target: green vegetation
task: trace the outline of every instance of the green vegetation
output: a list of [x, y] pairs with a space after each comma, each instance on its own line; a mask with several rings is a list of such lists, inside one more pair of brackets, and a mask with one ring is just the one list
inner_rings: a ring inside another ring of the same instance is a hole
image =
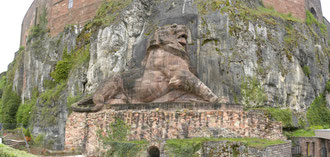
[[319, 22], [310, 11], [307, 10], [306, 13], [306, 21], [305, 21], [308, 26], [312, 26], [314, 25], [318, 27], [316, 28], [319, 28], [321, 32], [324, 36], [327, 36], [327, 28], [325, 24]]
[[[99, 9], [98, 8], [97, 14], [92, 23], [91, 23], [92, 25], [95, 24], [100, 26], [103, 25], [108, 25], [114, 22], [116, 22], [114, 21], [119, 19], [117, 18], [121, 15], [121, 11], [125, 8], [129, 6], [132, 2], [132, 0], [105, 0]], [[88, 30], [90, 25], [87, 25], [87, 28]]]
[[330, 92], [330, 81], [327, 81], [326, 86], [326, 91], [329, 92]]
[[16, 113], [20, 104], [21, 99], [20, 98], [17, 93], [16, 89], [13, 89], [13, 82], [15, 75], [16, 69], [17, 71], [22, 61], [24, 53], [24, 49], [20, 49], [17, 53], [18, 53], [14, 60], [9, 67], [7, 74], [7, 76], [2, 78], [1, 81], [1, 85], [3, 89], [2, 100], [3, 104], [2, 109], [2, 119], [1, 119], [3, 123], [9, 123], [12, 125], [5, 125], [4, 128], [11, 127], [7, 129], [14, 129], [13, 127], [15, 126], [16, 122]]
[[113, 141], [111, 142], [106, 142], [105, 144], [110, 146], [110, 149], [104, 154], [101, 156], [111, 156], [128, 157], [134, 157], [139, 156], [136, 154], [138, 154], [142, 151], [147, 147], [148, 143], [147, 141]]
[[52, 102], [52, 100], [58, 100], [61, 93], [65, 88], [67, 83], [63, 82], [59, 84], [55, 87], [51, 89], [46, 90], [45, 92], [40, 95], [41, 100], [46, 104], [51, 104]]
[[127, 136], [129, 132], [130, 127], [121, 119], [119, 118], [115, 118], [114, 122], [111, 123], [109, 127], [106, 128], [106, 132], [102, 132], [102, 130], [99, 130], [98, 133], [99, 137], [102, 141], [105, 147], [106, 146], [110, 146], [110, 147], [104, 156], [112, 156], [133, 157], [143, 149], [149, 144], [145, 141], [127, 141]]
[[81, 47], [82, 45], [86, 45], [90, 43], [90, 39], [92, 35], [98, 28], [103, 26], [107, 26], [116, 22], [119, 21], [121, 15], [121, 11], [129, 6], [132, 2], [132, 0], [104, 0], [104, 1], [98, 10], [96, 15], [92, 21], [86, 24], [82, 31], [79, 35], [77, 39], [77, 43], [78, 47]]
[[24, 132], [24, 136], [29, 137], [31, 137], [31, 133], [29, 128], [27, 128]]
[[74, 51], [69, 54], [68, 54], [66, 45], [65, 48], [63, 50], [62, 60], [58, 61], [56, 65], [55, 69], [51, 74], [52, 77], [58, 85], [58, 83], [66, 82], [72, 69], [82, 65], [84, 63], [88, 62], [90, 57], [90, 51], [89, 53], [90, 47], [89, 43], [87, 46]]
[[80, 94], [76, 96], [69, 96], [67, 99], [67, 106], [69, 114], [72, 112], [71, 105], [76, 102], [77, 102], [82, 99], [82, 95]]
[[33, 145], [36, 146], [43, 146], [44, 142], [45, 136], [44, 134], [40, 134], [36, 137], [31, 138], [33, 139]]
[[24, 103], [20, 105], [16, 115], [16, 119], [17, 123], [19, 123], [23, 124], [24, 127], [27, 127], [29, 123], [30, 119], [31, 111], [33, 107], [36, 104], [39, 93], [37, 88], [34, 88], [33, 92], [32, 93], [32, 98]]
[[258, 79], [254, 77], [246, 77], [245, 80], [242, 81], [241, 88], [242, 99], [242, 103], [247, 105], [247, 107], [257, 107], [264, 106], [265, 102], [268, 99], [267, 96]]
[[271, 140], [256, 138], [192, 138], [190, 139], [171, 139], [166, 141], [165, 148], [170, 154], [171, 155], [178, 157], [197, 156], [196, 152], [201, 149], [203, 142], [214, 141], [223, 141], [236, 142], [240, 142], [245, 145], [251, 147], [257, 148], [259, 149], [263, 149], [269, 146], [273, 145], [282, 144], [286, 142], [279, 140]]
[[311, 137], [315, 136], [314, 130], [310, 129], [304, 130], [306, 129], [298, 129], [300, 130], [296, 130], [291, 132], [284, 132], [285, 136], [290, 137], [288, 138], [293, 137]]
[[45, 7], [43, 7], [42, 11], [39, 17], [39, 21], [38, 21], [39, 23], [35, 26], [33, 26], [29, 32], [29, 34], [27, 42], [31, 41], [32, 38], [34, 38], [42, 36], [46, 33], [48, 32], [47, 25], [48, 21], [47, 20], [47, 11]]
[[289, 109], [271, 108], [250, 108], [247, 110], [261, 110], [267, 114], [267, 115], [270, 119], [274, 119], [274, 120], [282, 122], [282, 125], [284, 129], [289, 129], [293, 127], [292, 116], [293, 112]]
[[[40, 107], [38, 108], [34, 105], [32, 106], [31, 111], [31, 115], [30, 119], [33, 120], [38, 116], [42, 117], [40, 122], [39, 120], [38, 122], [39, 124], [44, 126], [48, 126], [55, 125], [57, 122], [58, 116], [57, 118], [58, 112], [58, 105], [54, 103], [59, 101], [57, 100], [61, 100], [61, 96], [62, 92], [66, 89], [66, 82], [62, 82], [53, 88], [49, 89], [48, 89], [38, 97], [41, 99], [39, 100], [42, 105], [38, 106]], [[41, 111], [41, 115], [40, 113]]]
[[[16, 113], [18, 109], [21, 102], [20, 98], [16, 92], [14, 91], [12, 91], [12, 84], [8, 84], [10, 85], [7, 85], [4, 92], [2, 102], [3, 100], [2, 116], [3, 114], [2, 120], [4, 123], [15, 124], [16, 124]], [[9, 128], [7, 129], [13, 129], [14, 125], [7, 126], [11, 128]], [[5, 128], [7, 128], [6, 125], [5, 124]]]
[[324, 96], [322, 95], [320, 95], [320, 96], [316, 98], [310, 106], [310, 107], [307, 112], [307, 118], [310, 125], [319, 126], [325, 126], [329, 127], [330, 123], [330, 109], [327, 108], [326, 104], [326, 100]]
[[3, 157], [37, 157], [33, 155], [25, 152], [23, 151], [17, 150], [8, 146], [1, 144], [0, 145], [0, 156]]
[[62, 60], [58, 61], [55, 68], [55, 72], [54, 70], [51, 74], [51, 76], [55, 81], [56, 83], [60, 83], [67, 80], [69, 74], [72, 67], [71, 54], [70, 56], [67, 52], [67, 48], [66, 45], [63, 51]]
[[324, 126], [312, 126], [306, 129], [301, 129], [290, 132], [284, 132], [285, 135], [290, 138], [293, 137], [311, 137], [315, 136], [315, 132], [314, 131], [318, 129], [329, 129], [330, 127], [330, 126], [322, 127]]
[[268, 111], [268, 112], [271, 116], [273, 118], [277, 121], [281, 121], [284, 128], [288, 128], [293, 127], [292, 117], [292, 113], [290, 109], [285, 109], [271, 108], [267, 108], [266, 111]]
[[222, 13], [226, 12], [227, 13], [231, 16], [237, 17], [243, 19], [243, 21], [256, 21], [260, 19], [271, 25], [277, 25], [277, 24], [276, 20], [280, 19], [284, 21], [301, 22], [303, 22], [302, 21], [294, 17], [290, 14], [283, 14], [278, 12], [273, 9], [275, 8], [269, 8], [258, 6], [260, 7], [250, 7], [246, 6], [244, 2], [239, 1], [235, 1], [231, 3], [227, 0], [226, 1], [220, 0], [210, 0], [206, 1], [202, 0], [195, 1], [199, 12], [203, 15], [207, 14], [210, 10], [213, 11], [220, 10]]
[[[0, 80], [0, 104], [2, 104], [2, 99], [4, 90], [7, 80], [5, 75], [1, 77]], [[0, 113], [2, 113], [2, 109], [1, 107], [0, 109]], [[2, 120], [2, 114], [0, 116], [0, 120]]]
[[311, 72], [309, 66], [305, 65], [304, 67], [303, 65], [303, 71], [305, 75], [309, 77], [309, 76]]
[[123, 120], [119, 118], [115, 118], [114, 122], [111, 123], [109, 127], [106, 128], [106, 136], [101, 136], [101, 138], [104, 142], [113, 141], [124, 141], [128, 140], [126, 138], [129, 132], [129, 127]]

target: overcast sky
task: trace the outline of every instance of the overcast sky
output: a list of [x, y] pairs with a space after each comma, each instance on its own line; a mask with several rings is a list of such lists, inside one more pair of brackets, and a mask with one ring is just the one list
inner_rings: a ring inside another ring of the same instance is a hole
[[[0, 17], [1, 21], [0, 28], [0, 48], [1, 52], [0, 63], [0, 73], [7, 70], [7, 67], [9, 63], [13, 61], [14, 57], [14, 53], [19, 49], [20, 40], [21, 26], [22, 21], [26, 12], [30, 6], [32, 4], [33, 0], [4, 0], [1, 2], [0, 9]], [[322, 5], [323, 9], [323, 14], [330, 22], [330, 0], [321, 0]]]

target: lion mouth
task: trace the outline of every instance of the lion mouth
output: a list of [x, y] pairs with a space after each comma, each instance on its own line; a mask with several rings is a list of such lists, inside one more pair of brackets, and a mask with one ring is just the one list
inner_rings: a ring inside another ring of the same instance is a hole
[[184, 47], [186, 46], [186, 43], [184, 42], [180, 42], [178, 43]]
[[178, 36], [178, 41], [181, 46], [185, 47], [186, 45], [187, 39], [187, 35], [186, 34], [182, 34]]

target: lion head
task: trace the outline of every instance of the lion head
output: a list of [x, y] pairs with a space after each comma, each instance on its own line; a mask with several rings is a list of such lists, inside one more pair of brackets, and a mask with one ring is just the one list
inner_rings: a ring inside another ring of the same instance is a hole
[[187, 61], [188, 61], [189, 64], [189, 57], [188, 53], [187, 48], [188, 30], [186, 26], [182, 25], [172, 24], [173, 25], [162, 26], [164, 27], [159, 27], [155, 32], [151, 39], [149, 41], [149, 45], [148, 43], [146, 55], [143, 61], [142, 60], [142, 65], [146, 65], [144, 64], [149, 55], [150, 51], [161, 48], [173, 54], [181, 57]]

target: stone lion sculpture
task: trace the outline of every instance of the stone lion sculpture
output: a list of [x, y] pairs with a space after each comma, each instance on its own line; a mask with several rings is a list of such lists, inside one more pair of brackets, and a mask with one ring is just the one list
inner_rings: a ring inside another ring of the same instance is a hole
[[186, 26], [173, 24], [171, 25], [158, 28], [155, 32], [149, 43], [145, 57], [142, 62], [142, 68], [138, 69], [133, 69], [123, 73], [114, 75], [99, 86], [93, 96], [82, 100], [72, 105], [73, 111], [82, 112], [95, 112], [101, 110], [105, 104], [124, 104], [129, 103], [133, 104], [146, 103], [177, 102], [214, 102], [218, 100], [218, 97], [202, 82], [197, 78], [191, 69], [189, 57], [187, 50], [187, 41], [188, 35]]

